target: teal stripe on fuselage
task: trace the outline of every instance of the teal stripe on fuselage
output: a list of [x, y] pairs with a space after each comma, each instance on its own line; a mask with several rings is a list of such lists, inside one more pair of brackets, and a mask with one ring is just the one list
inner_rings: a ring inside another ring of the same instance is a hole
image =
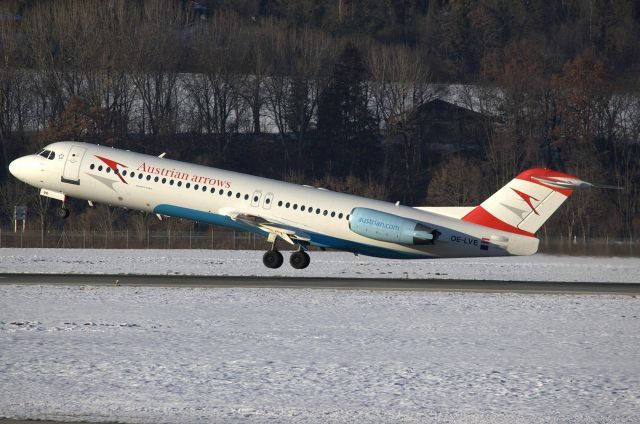
[[[430, 257], [426, 255], [413, 254], [351, 241], [333, 237], [325, 234], [312, 232], [305, 230], [305, 234], [309, 235], [311, 239], [311, 245], [319, 247], [328, 248], [377, 257], [397, 259], [424, 259]], [[214, 225], [218, 225], [242, 231], [252, 232], [264, 236], [268, 236], [268, 232], [252, 226], [236, 221], [224, 215], [171, 205], [166, 204], [162, 204], [155, 207], [153, 213], [174, 217], [181, 218]]]
[[204, 223], [223, 226], [242, 231], [252, 232], [266, 237], [268, 233], [255, 227], [236, 221], [226, 216], [213, 213], [166, 204], [162, 204], [155, 207], [153, 212], [158, 214], [191, 220]]

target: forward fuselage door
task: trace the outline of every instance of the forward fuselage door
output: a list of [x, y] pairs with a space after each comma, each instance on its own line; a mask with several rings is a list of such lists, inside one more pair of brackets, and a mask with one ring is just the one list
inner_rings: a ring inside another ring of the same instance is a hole
[[86, 151], [86, 148], [78, 146], [72, 146], [67, 157], [64, 167], [63, 174], [61, 180], [62, 182], [72, 184], [79, 185], [80, 183], [79, 175], [81, 163]]

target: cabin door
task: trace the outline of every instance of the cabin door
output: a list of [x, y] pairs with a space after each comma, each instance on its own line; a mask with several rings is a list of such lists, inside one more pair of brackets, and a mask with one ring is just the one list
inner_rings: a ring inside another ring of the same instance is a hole
[[61, 180], [62, 182], [72, 184], [79, 185], [80, 181], [79, 176], [81, 163], [86, 151], [86, 148], [78, 146], [72, 146], [67, 157], [64, 167], [63, 174]]

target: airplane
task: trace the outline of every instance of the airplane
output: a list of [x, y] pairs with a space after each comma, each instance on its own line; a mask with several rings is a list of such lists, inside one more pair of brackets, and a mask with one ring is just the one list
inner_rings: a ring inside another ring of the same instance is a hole
[[65, 202], [72, 198], [156, 214], [161, 220], [163, 216], [186, 219], [255, 233], [267, 238], [272, 247], [263, 255], [264, 266], [275, 269], [283, 265], [283, 257], [275, 242], [281, 240], [295, 247], [289, 261], [292, 267], [304, 270], [310, 263], [309, 248], [331, 249], [384, 258], [407, 259], [528, 255], [536, 253], [540, 241], [534, 234], [576, 189], [597, 186], [564, 173], [544, 168], [535, 168], [524, 171], [479, 205], [468, 207], [413, 207], [336, 192], [321, 188], [295, 184], [168, 159], [164, 154], [154, 156], [103, 146], [71, 141], [61, 141], [48, 145], [38, 153], [17, 158], [9, 166], [10, 173], [21, 181], [40, 189], [40, 194], [63, 202], [56, 212], [61, 219], [70, 216]]

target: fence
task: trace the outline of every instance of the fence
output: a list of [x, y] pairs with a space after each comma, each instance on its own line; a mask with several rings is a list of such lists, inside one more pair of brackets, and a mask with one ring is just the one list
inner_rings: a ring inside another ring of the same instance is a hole
[[[265, 238], [251, 233], [230, 230], [218, 227], [213, 227], [206, 231], [149, 230], [145, 231], [77, 231], [55, 230], [44, 231], [36, 230], [16, 231], [0, 228], [0, 248], [85, 248], [136, 249], [217, 249], [269, 250], [270, 245]], [[640, 256], [640, 243], [626, 240], [596, 239], [586, 239], [548, 238], [541, 240], [539, 250], [543, 253], [592, 256]], [[287, 244], [283, 243], [278, 246], [287, 249]]]
[[35, 230], [15, 231], [0, 228], [0, 248], [16, 247], [27, 248], [79, 248], [144, 249], [240, 249], [267, 250], [270, 246], [265, 238], [250, 233], [214, 228], [208, 231], [193, 231], [149, 230], [141, 232], [127, 230], [121, 231], [75, 231], [57, 230], [41, 231]]

